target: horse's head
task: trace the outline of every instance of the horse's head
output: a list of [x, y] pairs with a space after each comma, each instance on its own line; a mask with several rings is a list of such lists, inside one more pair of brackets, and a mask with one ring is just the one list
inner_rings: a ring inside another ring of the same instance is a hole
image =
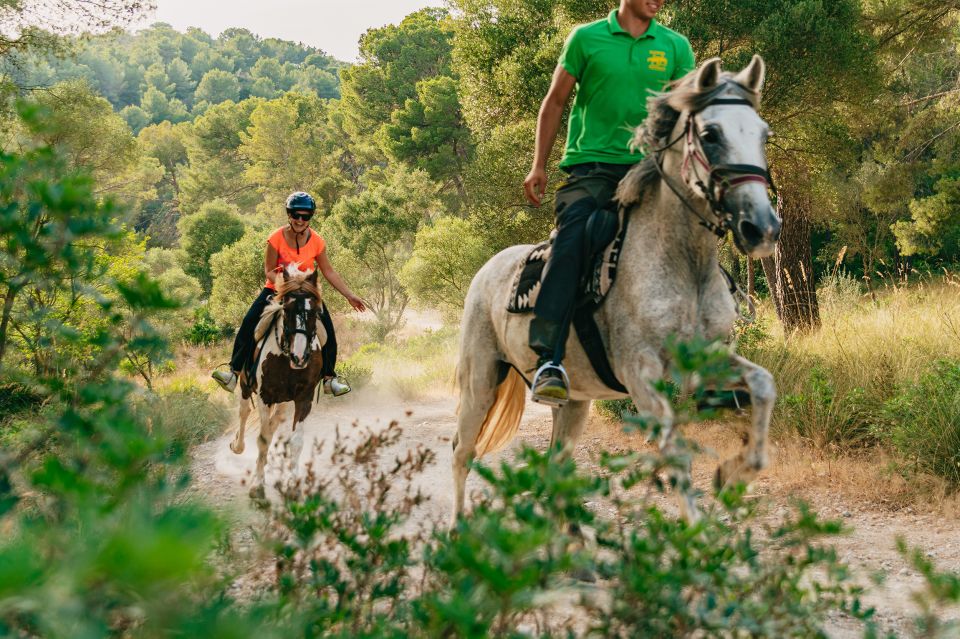
[[316, 271], [303, 272], [293, 268], [282, 271], [283, 280], [278, 287], [276, 296], [283, 306], [281, 349], [288, 354], [293, 368], [300, 369], [304, 368], [309, 364], [311, 357], [320, 347], [317, 337], [316, 328], [320, 303], [320, 294], [317, 286], [318, 278]]
[[[767, 189], [773, 189], [764, 147], [770, 134], [769, 126], [757, 113], [765, 72], [764, 60], [755, 55], [749, 65], [737, 74], [721, 71], [719, 58], [710, 59], [675, 85], [672, 92], [651, 99], [651, 118], [661, 129], [660, 135], [645, 133], [645, 141], [655, 148], [653, 161], [660, 162], [660, 170], [666, 176], [679, 175], [694, 198], [701, 201], [691, 203], [701, 211], [706, 203], [719, 222], [719, 228], [730, 227], [739, 250], [751, 257], [767, 257], [773, 252], [781, 230], [781, 221], [770, 201]], [[663, 124], [670, 126], [668, 134]]]

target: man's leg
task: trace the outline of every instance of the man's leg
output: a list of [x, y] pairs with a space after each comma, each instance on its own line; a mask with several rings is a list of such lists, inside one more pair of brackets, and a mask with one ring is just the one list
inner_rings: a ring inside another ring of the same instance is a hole
[[590, 216], [599, 209], [608, 205], [615, 193], [617, 184], [630, 167], [574, 166], [570, 179], [557, 192], [557, 232], [545, 272], [530, 328], [530, 346], [538, 355], [538, 369], [532, 387], [534, 400], [561, 405], [569, 398], [568, 384], [561, 364], [580, 281], [584, 268], [585, 230]]

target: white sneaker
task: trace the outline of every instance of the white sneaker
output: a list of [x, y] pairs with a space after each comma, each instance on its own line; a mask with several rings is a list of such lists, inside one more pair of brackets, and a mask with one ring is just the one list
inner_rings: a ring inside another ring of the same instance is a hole
[[225, 390], [232, 393], [236, 388], [238, 377], [231, 371], [214, 371], [212, 374], [212, 378]]
[[338, 397], [350, 392], [352, 390], [349, 384], [340, 381], [339, 377], [334, 377], [324, 381], [323, 388], [323, 393], [333, 395], [334, 397]]

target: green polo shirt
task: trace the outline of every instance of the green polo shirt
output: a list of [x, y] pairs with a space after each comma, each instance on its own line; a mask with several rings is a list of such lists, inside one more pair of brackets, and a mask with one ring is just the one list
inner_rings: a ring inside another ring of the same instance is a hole
[[669, 82], [685, 75], [695, 67], [694, 54], [687, 38], [653, 20], [645, 33], [635, 38], [620, 27], [615, 9], [604, 19], [576, 27], [566, 41], [558, 63], [577, 80], [576, 94], [570, 115], [566, 149], [560, 167], [566, 167], [587, 162], [602, 162], [620, 164], [632, 164], [642, 159], [642, 153], [630, 151], [629, 144], [634, 128], [641, 124], [647, 116], [646, 102], [651, 93], [664, 90]]

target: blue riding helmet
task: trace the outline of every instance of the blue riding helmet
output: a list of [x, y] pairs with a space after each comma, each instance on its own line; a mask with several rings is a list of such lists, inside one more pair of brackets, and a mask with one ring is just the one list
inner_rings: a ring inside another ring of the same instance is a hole
[[294, 192], [287, 197], [285, 205], [288, 212], [296, 210], [312, 211], [316, 211], [316, 202], [312, 196], [305, 192]]

